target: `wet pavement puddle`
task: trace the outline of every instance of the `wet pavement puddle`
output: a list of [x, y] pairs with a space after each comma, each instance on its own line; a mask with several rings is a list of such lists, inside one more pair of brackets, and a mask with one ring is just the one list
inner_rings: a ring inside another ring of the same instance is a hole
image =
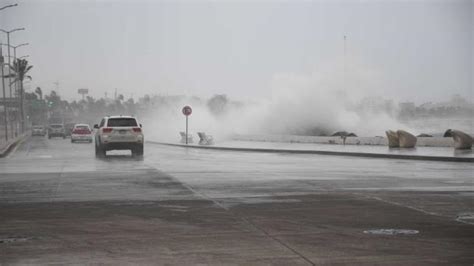
[[368, 230], [362, 231], [366, 234], [385, 235], [414, 235], [419, 233], [419, 231], [418, 230], [406, 229], [370, 229], [372, 230]]
[[28, 241], [34, 239], [30, 237], [7, 237], [5, 238], [0, 238], [0, 244], [5, 244], [17, 242], [23, 242]]
[[40, 155], [36, 156], [36, 158], [51, 158], [54, 156], [50, 155]]
[[466, 213], [461, 213], [457, 215], [456, 220], [458, 221], [470, 223], [474, 223], [474, 213], [472, 212], [464, 212]]

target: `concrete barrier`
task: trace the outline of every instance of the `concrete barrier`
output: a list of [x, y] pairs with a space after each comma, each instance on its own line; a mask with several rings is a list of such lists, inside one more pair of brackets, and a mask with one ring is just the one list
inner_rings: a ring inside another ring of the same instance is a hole
[[31, 135], [28, 132], [13, 139], [4, 144], [1, 148], [0, 146], [0, 158], [6, 157], [17, 145]]
[[243, 148], [237, 147], [215, 146], [189, 145], [152, 141], [147, 141], [147, 143], [178, 147], [187, 148], [209, 149], [214, 150], [249, 152], [283, 153], [302, 154], [330, 155], [341, 156], [346, 156], [368, 158], [391, 159], [417, 160], [428, 161], [455, 162], [467, 162], [471, 163], [474, 162], [474, 157], [465, 157], [443, 156], [419, 155], [400, 154], [380, 153], [353, 152], [339, 151], [315, 150], [304, 150], [269, 148]]
[[[262, 135], [252, 134], [246, 135], [240, 134], [236, 134], [231, 137], [232, 140], [245, 141], [273, 142], [292, 143], [309, 143], [326, 144], [343, 145], [343, 140], [340, 136], [335, 137], [329, 136], [310, 136], [288, 135]], [[454, 147], [454, 142], [452, 138], [434, 137], [417, 137], [417, 146], [424, 147]], [[388, 146], [388, 138], [381, 136], [377, 136], [373, 137], [347, 137], [344, 145], [379, 145]]]

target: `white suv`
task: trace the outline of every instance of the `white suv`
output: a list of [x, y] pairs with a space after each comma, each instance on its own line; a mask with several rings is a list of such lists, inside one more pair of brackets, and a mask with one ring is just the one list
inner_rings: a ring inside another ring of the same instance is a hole
[[97, 131], [95, 135], [95, 150], [96, 156], [105, 156], [107, 150], [132, 150], [132, 155], [143, 156], [144, 147], [143, 149], [144, 138], [142, 130], [142, 125], [138, 123], [137, 118], [130, 116], [107, 116], [102, 119], [99, 125], [94, 125], [94, 127]]

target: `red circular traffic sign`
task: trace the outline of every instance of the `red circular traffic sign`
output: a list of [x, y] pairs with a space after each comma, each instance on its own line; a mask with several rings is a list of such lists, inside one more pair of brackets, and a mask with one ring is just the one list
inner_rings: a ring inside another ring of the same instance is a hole
[[186, 116], [188, 116], [192, 114], [192, 108], [189, 106], [184, 106], [182, 110], [182, 113]]

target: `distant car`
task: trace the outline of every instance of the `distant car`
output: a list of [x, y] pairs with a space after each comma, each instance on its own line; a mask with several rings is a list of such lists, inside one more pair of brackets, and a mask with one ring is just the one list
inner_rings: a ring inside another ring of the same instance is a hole
[[102, 119], [99, 125], [93, 125], [97, 130], [95, 137], [95, 152], [97, 157], [105, 156], [107, 150], [131, 150], [133, 156], [142, 156], [144, 151], [143, 145], [144, 143], [144, 136], [142, 130], [142, 125], [138, 123], [137, 118], [130, 116], [107, 116]]
[[63, 124], [50, 124], [48, 130], [48, 138], [50, 139], [53, 137], [62, 137], [63, 139], [66, 138], [65, 132], [65, 128], [64, 128]]
[[46, 128], [44, 126], [40, 125], [35, 125], [34, 127], [33, 125], [32, 132], [32, 136], [45, 136], [46, 134]]
[[92, 131], [88, 124], [75, 124], [73, 128], [71, 134], [71, 143], [73, 143], [79, 141], [86, 141], [90, 143], [92, 143], [92, 139], [93, 139], [92, 135]]

